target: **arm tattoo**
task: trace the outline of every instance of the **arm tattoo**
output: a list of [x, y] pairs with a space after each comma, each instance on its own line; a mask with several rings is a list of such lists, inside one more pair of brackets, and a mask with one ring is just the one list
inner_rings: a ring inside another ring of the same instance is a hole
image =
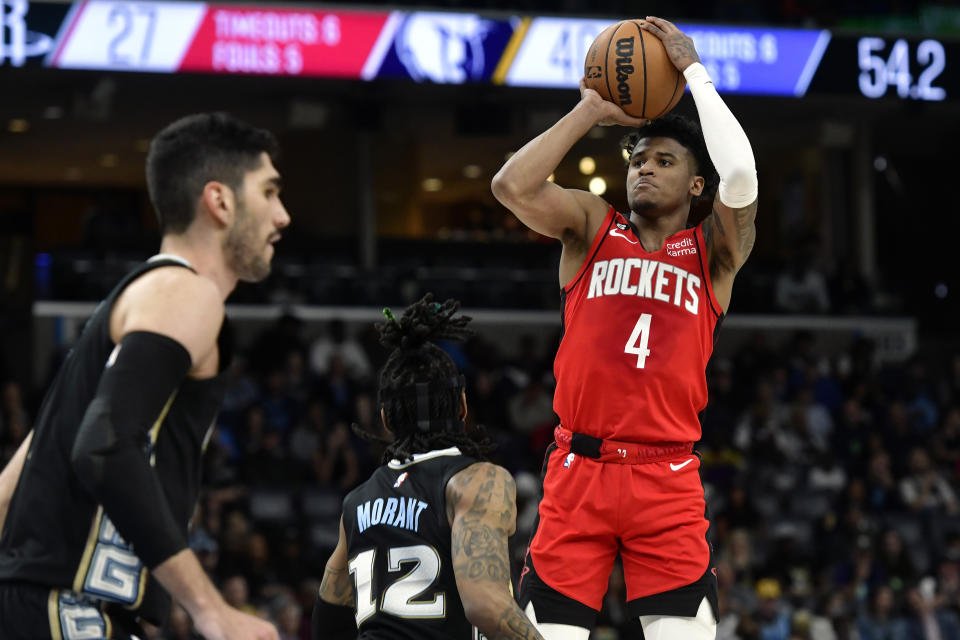
[[[756, 233], [754, 222], [757, 210], [757, 201], [746, 207], [732, 210], [732, 216], [728, 213], [721, 213], [715, 204], [711, 213], [702, 225], [711, 275], [715, 277], [722, 273], [735, 273], [751, 253], [755, 241]], [[732, 221], [733, 233], [727, 234], [727, 228]], [[725, 216], [727, 225], [723, 224]]]
[[537, 632], [530, 622], [514, 602], [512, 606], [506, 610], [500, 618], [497, 625], [496, 631], [490, 636], [491, 640], [543, 640], [541, 635]]
[[327, 568], [324, 574], [320, 588], [321, 597], [325, 600], [334, 604], [346, 606], [354, 606], [355, 600], [355, 596], [353, 582], [350, 576], [348, 569], [334, 570]]
[[454, 570], [458, 580], [476, 585], [483, 584], [490, 588], [501, 590], [505, 596], [503, 610], [491, 624], [495, 628], [483, 631], [492, 640], [543, 640], [518, 607], [509, 592], [511, 581], [508, 540], [515, 526], [516, 511], [515, 498], [515, 482], [509, 474], [491, 464], [474, 465], [461, 473], [447, 492], [448, 502], [453, 495], [462, 499], [455, 505], [456, 519], [452, 528], [451, 549]]
[[755, 201], [746, 207], [735, 210], [735, 224], [737, 231], [739, 249], [744, 261], [752, 250], [756, 237], [756, 232], [755, 221], [758, 205], [757, 201]]

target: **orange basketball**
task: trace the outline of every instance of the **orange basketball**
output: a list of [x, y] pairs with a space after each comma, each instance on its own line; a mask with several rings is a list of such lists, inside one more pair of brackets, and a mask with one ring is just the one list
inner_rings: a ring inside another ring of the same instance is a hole
[[640, 29], [640, 20], [625, 20], [612, 25], [599, 34], [589, 49], [584, 64], [584, 75], [586, 86], [596, 91], [605, 99], [615, 103], [631, 116], [653, 119], [663, 116], [675, 106], [682, 96], [686, 85], [684, 77], [670, 60], [662, 43], [657, 37]]

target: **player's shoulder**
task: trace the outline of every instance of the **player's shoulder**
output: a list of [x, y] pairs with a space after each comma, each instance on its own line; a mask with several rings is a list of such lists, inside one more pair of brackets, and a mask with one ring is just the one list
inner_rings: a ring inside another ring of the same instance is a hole
[[201, 362], [216, 348], [218, 335], [224, 320], [224, 302], [216, 285], [211, 280], [185, 268], [172, 266], [156, 268], [140, 276], [123, 291], [114, 308], [111, 319], [111, 335], [115, 342], [127, 334], [136, 331], [145, 331], [161, 334], [176, 340], [188, 350], [195, 365]]
[[473, 496], [484, 493], [493, 492], [495, 487], [504, 486], [515, 492], [515, 482], [512, 475], [505, 468], [487, 461], [478, 461], [469, 465], [451, 477], [446, 489], [448, 497], [456, 501], [467, 496]]
[[177, 266], [156, 268], [146, 273], [131, 284], [123, 295], [131, 310], [148, 310], [152, 313], [161, 316], [173, 315], [189, 318], [203, 323], [214, 322], [219, 326], [225, 309], [224, 300], [217, 286], [212, 280], [189, 269]]
[[603, 219], [610, 210], [612, 205], [603, 198], [589, 191], [577, 189], [569, 189], [567, 190], [584, 210], [591, 219], [598, 218]]

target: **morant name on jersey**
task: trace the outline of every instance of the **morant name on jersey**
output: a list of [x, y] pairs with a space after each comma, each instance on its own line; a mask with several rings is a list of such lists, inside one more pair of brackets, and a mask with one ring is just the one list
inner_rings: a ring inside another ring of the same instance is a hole
[[368, 528], [379, 525], [387, 525], [412, 531], [419, 532], [420, 516], [423, 511], [429, 507], [428, 503], [414, 498], [401, 497], [378, 498], [362, 502], [356, 508], [358, 530], [362, 533]]
[[684, 309], [694, 315], [699, 315], [700, 304], [701, 278], [677, 266], [649, 259], [633, 258], [614, 258], [607, 260], [600, 260], [594, 263], [591, 275], [587, 299], [613, 295], [624, 295], [658, 300]]

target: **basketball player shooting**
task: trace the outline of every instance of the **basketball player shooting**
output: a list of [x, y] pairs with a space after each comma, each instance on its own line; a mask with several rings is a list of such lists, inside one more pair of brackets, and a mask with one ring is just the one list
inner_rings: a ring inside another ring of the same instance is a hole
[[208, 640], [277, 640], [273, 625], [226, 605], [188, 545], [188, 526], [199, 495], [203, 451], [224, 396], [231, 355], [223, 305], [239, 280], [255, 282], [268, 277], [276, 239], [291, 220], [280, 199], [280, 176], [273, 164], [278, 145], [273, 135], [222, 114], [196, 114], [171, 124], [152, 139], [147, 159], [147, 184], [162, 234], [160, 253], [133, 269], [99, 305], [59, 371], [44, 400], [37, 425], [0, 476], [0, 638], [7, 640], [132, 640], [146, 637], [139, 624], [143, 620], [162, 627], [170, 611], [170, 595], [188, 611], [201, 635]]
[[[705, 640], [716, 635], [717, 601], [699, 460], [692, 447], [702, 434], [698, 415], [708, 403], [705, 371], [717, 331], [730, 302], [734, 278], [752, 250], [758, 189], [753, 151], [743, 129], [717, 93], [689, 37], [668, 21], [650, 16], [639, 27], [662, 41], [671, 62], [685, 75], [703, 125], [672, 115], [645, 124], [581, 84], [581, 100], [567, 115], [512, 156], [493, 179], [493, 194], [529, 228], [563, 242], [559, 269], [564, 333], [554, 362], [557, 381], [554, 406], [561, 422], [547, 451], [538, 524], [529, 546], [519, 588], [520, 605], [547, 640], [586, 640], [595, 622], [616, 556], [621, 555], [625, 573], [629, 615], [639, 617], [647, 640]], [[628, 140], [627, 196], [630, 212], [625, 217], [595, 194], [561, 187], [547, 180], [575, 142], [598, 123], [640, 126]], [[692, 203], [699, 198], [713, 198], [713, 212], [695, 228], [685, 228]], [[719, 176], [719, 187], [713, 196], [711, 159]]]

